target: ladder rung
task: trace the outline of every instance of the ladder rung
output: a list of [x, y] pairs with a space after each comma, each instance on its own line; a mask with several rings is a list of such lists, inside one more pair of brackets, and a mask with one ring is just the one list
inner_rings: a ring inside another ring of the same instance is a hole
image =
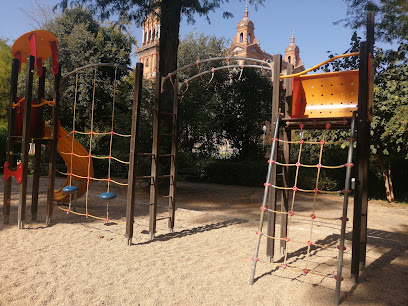
[[163, 176], [158, 176], [158, 178], [169, 178], [173, 176], [171, 175], [161, 175]]
[[167, 196], [161, 196], [164, 198], [171, 198], [173, 196], [169, 195], [165, 195]]
[[168, 112], [160, 112], [160, 114], [171, 116], [174, 116], [175, 114]]
[[170, 219], [170, 217], [164, 217], [156, 219], [156, 221], [165, 220], [166, 219]]
[[149, 179], [153, 178], [153, 176], [137, 176], [136, 179]]
[[154, 154], [152, 153], [137, 153], [137, 155], [148, 156], [154, 156]]

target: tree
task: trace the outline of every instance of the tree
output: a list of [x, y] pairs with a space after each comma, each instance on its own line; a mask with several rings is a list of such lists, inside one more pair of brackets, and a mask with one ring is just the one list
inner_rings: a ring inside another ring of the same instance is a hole
[[343, 0], [347, 5], [347, 17], [336, 22], [336, 24], [342, 23], [344, 26], [356, 29], [365, 27], [366, 22], [365, 20], [366, 12], [372, 11], [376, 14], [375, 33], [376, 39], [389, 43], [394, 42], [407, 41], [408, 37], [408, 19], [407, 15], [408, 9], [408, 2], [405, 0]]
[[[214, 75], [208, 74], [190, 83], [181, 104], [180, 141], [180, 151], [187, 155], [193, 151], [197, 157], [210, 157], [218, 155], [219, 145], [224, 145], [226, 140], [236, 149], [236, 159], [246, 160], [263, 156], [262, 149], [259, 145], [262, 134], [262, 127], [270, 118], [271, 85], [269, 81], [254, 70], [245, 68], [242, 72], [233, 69], [217, 71]], [[198, 59], [202, 59], [227, 55], [227, 43], [225, 39], [212, 36], [199, 35], [195, 33], [190, 33], [181, 42], [179, 48], [179, 67], [193, 63]], [[178, 77], [188, 78], [196, 74], [226, 63], [218, 61], [193, 67], [180, 73]]]
[[[183, 98], [180, 109], [179, 138], [179, 150], [182, 157], [178, 160], [183, 160], [185, 164], [192, 163], [198, 158], [207, 158], [215, 154], [217, 150], [216, 143], [213, 138], [215, 132], [214, 119], [214, 108], [217, 103], [222, 103], [214, 93], [220, 90], [222, 85], [225, 81], [225, 75], [221, 72], [217, 72], [210, 83], [211, 76], [207, 75], [196, 81], [191, 83]], [[198, 59], [204, 59], [219, 56], [226, 55], [227, 43], [226, 38], [217, 38], [214, 36], [207, 36], [203, 34], [189, 33], [180, 43], [179, 48], [178, 67], [182, 67], [195, 62]], [[178, 77], [188, 78], [200, 72], [211, 69], [211, 65], [215, 66], [221, 63], [212, 63], [208, 65], [195, 66], [180, 73]]]
[[[92, 15], [90, 11], [81, 7], [65, 10], [63, 14], [43, 26], [45, 29], [55, 34], [58, 39], [59, 57], [62, 67], [63, 74], [85, 65], [102, 62], [114, 63], [126, 66], [130, 65], [130, 55], [134, 39], [122, 33], [118, 27], [111, 23], [100, 24]], [[105, 101], [112, 101], [113, 95], [113, 83], [115, 76], [115, 70], [111, 68], [98, 68], [95, 80], [96, 88], [94, 115], [95, 120], [94, 129], [100, 130], [109, 125], [112, 104]], [[94, 70], [90, 69], [80, 73], [77, 86], [78, 94], [82, 98], [77, 100], [77, 128], [81, 130], [90, 129], [90, 117], [94, 79]], [[72, 114], [75, 97], [76, 80], [74, 75], [63, 83], [63, 93], [61, 103], [61, 114]], [[117, 87], [120, 88], [123, 78], [129, 75], [127, 71], [118, 69], [116, 77], [117, 81]], [[72, 117], [64, 116], [60, 119], [64, 125], [71, 124]]]
[[11, 47], [8, 45], [6, 40], [0, 39], [0, 119], [0, 125], [5, 125], [6, 123], [7, 113], [10, 96], [10, 81], [12, 57], [11, 51]]
[[408, 44], [408, 2], [404, 0], [345, 0], [348, 7], [348, 17], [339, 21], [350, 27], [357, 29], [364, 26], [366, 11], [372, 11], [376, 12], [376, 24], [375, 39], [387, 42], [393, 42], [397, 49], [382, 50], [377, 48], [375, 52], [376, 65], [374, 106], [373, 113], [374, 117], [371, 132], [371, 150], [378, 160], [384, 180], [387, 198], [389, 202], [394, 201], [394, 196], [391, 166], [393, 160], [408, 159], [408, 101], [407, 97], [408, 85], [408, 62], [407, 58]]
[[[159, 18], [161, 25], [159, 71], [162, 75], [166, 75], [171, 72], [177, 69], [177, 53], [179, 42], [179, 31], [180, 21], [183, 15], [187, 18], [188, 22], [194, 23], [196, 14], [209, 20], [208, 14], [213, 11], [220, 8], [221, 4], [230, 2], [227, 0], [208, 0], [204, 1], [194, 0], [111, 0], [60, 0], [59, 4], [55, 7], [61, 7], [63, 10], [67, 8], [68, 4], [87, 4], [91, 11], [97, 13], [100, 19], [105, 20], [114, 15], [118, 15], [120, 20], [133, 21], [140, 25], [149, 14], [156, 14]], [[265, 0], [249, 0], [256, 5], [262, 4]], [[229, 12], [223, 12], [223, 16], [227, 18], [233, 15]]]

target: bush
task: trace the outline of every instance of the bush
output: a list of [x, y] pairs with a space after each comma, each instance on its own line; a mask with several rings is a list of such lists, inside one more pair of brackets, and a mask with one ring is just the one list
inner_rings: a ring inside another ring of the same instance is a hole
[[204, 176], [207, 181], [211, 183], [247, 186], [263, 186], [267, 172], [267, 164], [265, 160], [253, 161], [245, 161], [223, 160], [215, 160], [204, 168]]

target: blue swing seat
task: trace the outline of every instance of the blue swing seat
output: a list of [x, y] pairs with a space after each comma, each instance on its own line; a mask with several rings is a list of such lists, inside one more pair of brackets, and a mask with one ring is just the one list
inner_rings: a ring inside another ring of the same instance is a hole
[[78, 191], [79, 190], [77, 186], [71, 185], [67, 185], [69, 186], [65, 186], [62, 190], [64, 193], [68, 194], [72, 194]]
[[118, 196], [114, 193], [110, 192], [105, 192], [107, 193], [103, 193], [99, 195], [99, 198], [105, 200], [110, 200], [115, 198]]

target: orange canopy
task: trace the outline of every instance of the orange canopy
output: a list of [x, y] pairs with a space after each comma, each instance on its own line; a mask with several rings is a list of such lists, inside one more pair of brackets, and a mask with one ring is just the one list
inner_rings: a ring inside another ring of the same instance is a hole
[[27, 58], [30, 54], [30, 35], [35, 34], [37, 53], [37, 58], [42, 58], [42, 60], [49, 58], [52, 54], [50, 43], [53, 42], [57, 42], [57, 39], [55, 35], [47, 31], [43, 30], [33, 30], [35, 31], [28, 32], [19, 37], [15, 42], [12, 47], [12, 53], [15, 58], [18, 52], [22, 53], [21, 54], [21, 59], [22, 63], [27, 63]]

